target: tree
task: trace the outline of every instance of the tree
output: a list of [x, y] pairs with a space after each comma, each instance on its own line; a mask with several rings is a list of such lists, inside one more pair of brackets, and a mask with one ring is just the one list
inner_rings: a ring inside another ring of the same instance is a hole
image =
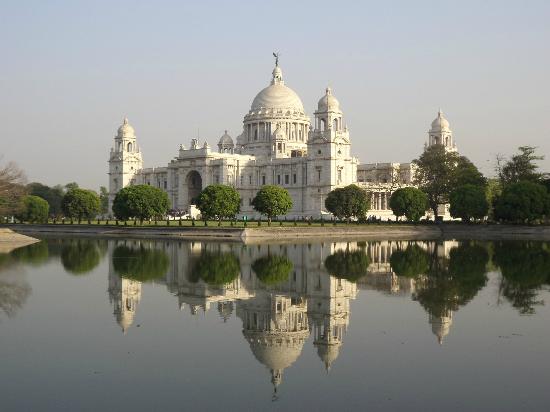
[[284, 215], [291, 209], [293, 204], [292, 199], [287, 190], [279, 186], [271, 185], [264, 185], [258, 192], [252, 202], [254, 209], [263, 215], [267, 216], [269, 225], [271, 224], [272, 218], [280, 215]]
[[489, 207], [486, 194], [486, 190], [482, 187], [471, 184], [466, 184], [455, 189], [450, 196], [450, 213], [452, 217], [461, 218], [463, 222], [468, 222], [472, 219], [481, 219], [487, 215]]
[[393, 212], [396, 217], [405, 216], [410, 221], [417, 222], [425, 213], [429, 206], [428, 203], [428, 196], [419, 189], [411, 187], [407, 187], [396, 190], [391, 196], [389, 204]]
[[50, 187], [36, 182], [34, 182], [27, 185], [27, 190], [29, 194], [40, 197], [47, 201], [49, 205], [49, 214], [53, 216], [60, 216], [62, 212], [61, 206], [64, 193], [63, 188], [59, 186]]
[[104, 215], [108, 214], [109, 210], [108, 211], [109, 203], [109, 193], [106, 187], [101, 185], [100, 190], [100, 195], [99, 193], [100, 199], [100, 213]]
[[74, 189], [78, 189], [79, 187], [78, 183], [74, 182], [70, 182], [65, 185], [65, 189], [67, 192]]
[[113, 211], [117, 219], [125, 220], [131, 218], [135, 218], [141, 221], [155, 217], [161, 217], [165, 216], [169, 208], [169, 200], [166, 192], [152, 186], [146, 185], [136, 185], [134, 186], [128, 186], [120, 190], [116, 195], [113, 204]]
[[25, 194], [25, 176], [21, 169], [14, 163], [12, 162], [0, 168], [0, 217], [7, 216], [11, 216], [17, 213], [21, 207], [21, 199]]
[[370, 260], [364, 250], [351, 251], [347, 249], [345, 250], [339, 250], [326, 258], [324, 263], [325, 267], [331, 276], [348, 280], [352, 282], [356, 282], [360, 278], [365, 275], [366, 275]]
[[460, 156], [457, 163], [454, 171], [453, 182], [453, 187], [457, 187], [465, 185], [471, 185], [483, 188], [487, 186], [487, 180], [474, 164], [470, 160], [464, 156]]
[[342, 188], [336, 188], [330, 192], [325, 200], [325, 208], [336, 217], [340, 219], [345, 219], [349, 222], [352, 217], [359, 219], [364, 218], [370, 206], [370, 200], [365, 190], [362, 189], [356, 185], [352, 184]]
[[548, 193], [545, 187], [539, 184], [526, 181], [520, 181], [522, 182], [512, 183], [504, 187], [502, 193], [498, 198], [495, 205], [495, 218], [504, 220], [504, 221], [524, 223], [533, 221], [542, 218], [544, 214], [549, 214], [550, 202]]
[[64, 196], [62, 202], [62, 210], [67, 217], [78, 219], [79, 223], [83, 219], [91, 219], [100, 211], [100, 203], [99, 196], [94, 191], [77, 188], [69, 190]]
[[203, 189], [199, 195], [197, 201], [197, 206], [204, 220], [212, 219], [216, 218], [221, 223], [222, 218], [233, 218], [240, 210], [240, 196], [236, 189], [228, 185], [217, 184], [213, 185], [210, 185]]
[[32, 223], [40, 223], [47, 222], [49, 211], [49, 205], [47, 201], [40, 197], [31, 195], [25, 195], [22, 200], [22, 207], [17, 216], [18, 219]]
[[165, 275], [168, 270], [170, 262], [169, 256], [162, 250], [150, 247], [146, 247], [142, 244], [136, 248], [131, 248], [127, 246], [117, 246], [113, 252], [112, 259], [114, 271], [120, 276], [142, 282], [150, 281], [161, 278]]
[[16, 261], [33, 266], [37, 267], [43, 265], [50, 257], [48, 245], [47, 241], [41, 241], [32, 244], [28, 246], [14, 249], [11, 253], [11, 255]]
[[416, 244], [409, 244], [404, 251], [400, 250], [395, 251], [391, 254], [390, 261], [391, 266], [396, 275], [411, 278], [415, 278], [420, 275], [428, 273], [429, 263], [429, 254]]
[[446, 151], [444, 146], [440, 145], [434, 145], [427, 148], [418, 159], [413, 160], [413, 164], [415, 165], [414, 184], [420, 188], [428, 197], [428, 203], [434, 214], [436, 221], [438, 217], [438, 205], [448, 203], [450, 193], [453, 188], [456, 166], [459, 160], [459, 156], [454, 152]]
[[227, 252], [217, 252], [203, 251], [193, 267], [191, 275], [191, 281], [196, 282], [201, 279], [208, 284], [220, 286], [231, 282], [239, 276], [240, 270], [240, 261], [233, 253]]
[[261, 282], [267, 285], [274, 285], [285, 281], [288, 279], [289, 275], [293, 268], [293, 264], [286, 256], [276, 255], [269, 255], [260, 258], [254, 261], [252, 268]]
[[538, 182], [544, 177], [538, 170], [538, 166], [536, 162], [544, 159], [544, 156], [535, 155], [536, 147], [528, 146], [520, 146], [518, 149], [519, 153], [514, 155], [507, 161], [497, 156], [497, 171], [502, 184], [504, 186], [509, 184], [521, 182], [521, 181]]

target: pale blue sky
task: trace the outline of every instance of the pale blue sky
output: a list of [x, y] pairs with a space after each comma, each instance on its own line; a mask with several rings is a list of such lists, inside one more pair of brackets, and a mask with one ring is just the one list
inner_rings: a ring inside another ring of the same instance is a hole
[[[115, 131], [126, 114], [136, 130], [146, 166], [165, 166], [177, 153], [178, 146], [198, 134], [213, 146], [226, 128], [234, 138], [241, 132], [243, 117], [256, 93], [268, 84], [273, 64], [272, 51], [279, 50], [286, 83], [300, 95], [307, 111], [311, 114], [328, 83], [342, 106], [351, 134], [353, 154], [363, 162], [411, 161], [422, 149], [429, 126], [440, 106], [448, 117], [460, 152], [469, 157], [487, 173], [491, 173], [495, 153], [509, 154], [522, 144], [539, 146], [541, 152], [550, 158], [550, 1], [386, 1], [382, 2], [210, 1], [0, 1], [0, 152], [4, 160], [14, 160], [26, 171], [30, 180], [54, 184], [75, 181], [94, 189], [107, 184], [107, 160]], [[550, 159], [544, 160], [543, 167], [550, 171]]]

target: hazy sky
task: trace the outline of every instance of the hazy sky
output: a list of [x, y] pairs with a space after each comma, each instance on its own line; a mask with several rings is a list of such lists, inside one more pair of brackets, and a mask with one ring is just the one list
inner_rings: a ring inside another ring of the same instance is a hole
[[427, 138], [427, 131], [440, 106], [449, 120], [460, 152], [475, 162], [486, 173], [492, 173], [495, 153], [510, 154], [520, 145], [536, 145], [547, 158], [541, 166], [550, 171], [550, 1], [377, 1], [373, 2], [237, 1], [8, 1], [0, 0], [0, 153], [2, 161], [15, 160], [27, 173], [29, 180], [53, 184], [75, 181], [92, 189], [107, 184], [107, 160], [116, 130], [126, 114], [135, 128], [146, 166], [165, 166], [177, 153], [180, 142], [186, 145], [198, 133], [213, 146], [226, 128], [234, 138], [241, 132], [243, 118], [257, 92], [269, 84], [273, 63], [272, 51], [279, 50], [286, 84], [298, 93], [311, 116], [328, 83], [339, 100], [352, 136], [352, 152], [363, 162], [407, 162], [418, 156]]

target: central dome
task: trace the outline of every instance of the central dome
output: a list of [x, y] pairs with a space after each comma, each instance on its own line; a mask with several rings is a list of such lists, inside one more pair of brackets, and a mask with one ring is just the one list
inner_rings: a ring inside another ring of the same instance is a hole
[[293, 90], [283, 84], [282, 71], [278, 65], [273, 71], [273, 77], [270, 85], [259, 92], [254, 99], [251, 106], [251, 111], [257, 111], [261, 109], [287, 109], [294, 110], [304, 113], [304, 108], [302, 102], [298, 95]]

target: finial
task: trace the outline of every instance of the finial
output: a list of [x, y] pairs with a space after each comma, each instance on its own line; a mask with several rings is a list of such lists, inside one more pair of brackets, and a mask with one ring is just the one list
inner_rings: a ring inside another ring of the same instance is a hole
[[123, 122], [124, 125], [127, 125], [128, 124], [128, 120], [127, 116], [125, 116]]
[[280, 52], [273, 52], [273, 56], [275, 57], [275, 64], [277, 68], [278, 66], [279, 59], [280, 53]]
[[326, 93], [327, 95], [331, 95], [332, 93], [331, 87], [329, 86], [327, 86], [326, 89]]
[[440, 107], [438, 112], [438, 116], [441, 117], [443, 116], [443, 113], [441, 107]]
[[226, 130], [223, 132], [226, 134], [229, 132]]

